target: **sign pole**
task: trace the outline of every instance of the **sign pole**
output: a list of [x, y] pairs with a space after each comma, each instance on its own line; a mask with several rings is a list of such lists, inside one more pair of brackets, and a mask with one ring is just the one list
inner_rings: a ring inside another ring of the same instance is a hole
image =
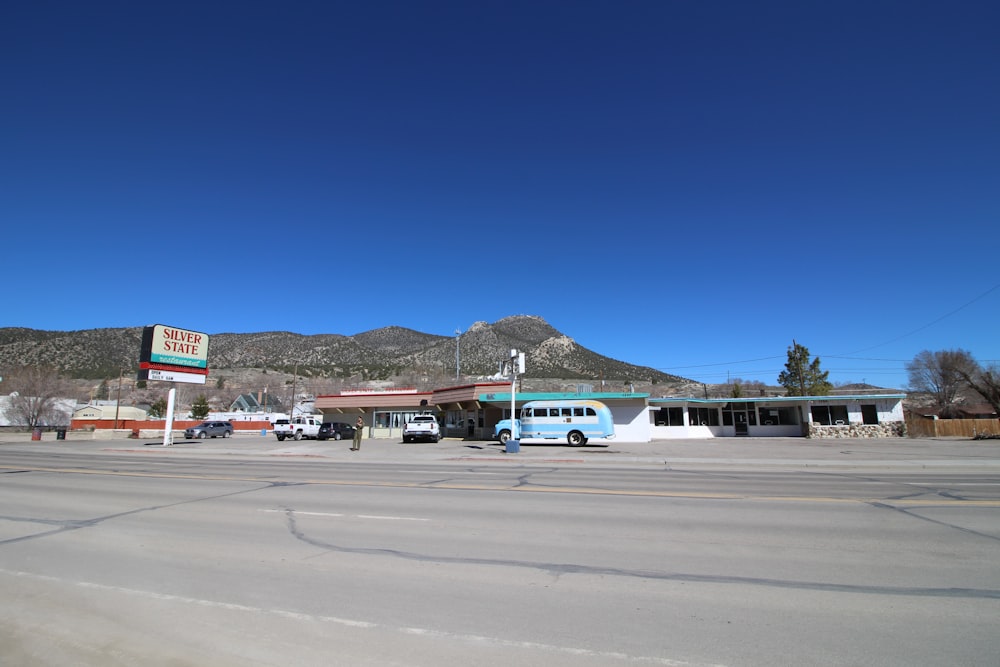
[[166, 416], [163, 446], [170, 446], [172, 443], [172, 429], [174, 412], [176, 389], [175, 387], [171, 387], [168, 393], [167, 412]]
[[511, 383], [511, 439], [513, 442], [514, 451], [519, 451], [520, 445], [520, 431], [519, 424], [516, 413], [516, 386], [518, 373], [524, 373], [524, 353], [519, 353], [517, 349], [512, 349], [510, 359]]

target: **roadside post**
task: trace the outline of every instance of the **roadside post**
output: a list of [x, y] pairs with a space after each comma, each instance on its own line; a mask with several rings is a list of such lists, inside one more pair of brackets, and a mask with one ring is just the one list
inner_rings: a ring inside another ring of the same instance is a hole
[[506, 443], [505, 448], [505, 453], [520, 453], [520, 440], [519, 421], [516, 414], [516, 391], [517, 375], [525, 373], [525, 354], [512, 348], [510, 358], [511, 388], [511, 436]]

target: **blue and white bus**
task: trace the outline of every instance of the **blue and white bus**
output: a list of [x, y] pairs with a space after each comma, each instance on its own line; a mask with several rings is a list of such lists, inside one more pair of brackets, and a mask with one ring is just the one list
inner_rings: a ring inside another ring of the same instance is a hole
[[[584, 445], [589, 438], [613, 438], [615, 434], [611, 410], [601, 402], [593, 400], [549, 400], [529, 401], [522, 407], [520, 417], [516, 424], [519, 439], [565, 439], [570, 446]], [[505, 419], [497, 423], [494, 430], [494, 436], [501, 444], [505, 444], [512, 437], [511, 420]]]

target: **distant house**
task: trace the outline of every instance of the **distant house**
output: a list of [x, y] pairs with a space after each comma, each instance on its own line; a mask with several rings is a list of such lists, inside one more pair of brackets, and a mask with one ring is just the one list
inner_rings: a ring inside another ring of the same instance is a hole
[[146, 420], [149, 415], [146, 411], [138, 407], [122, 405], [117, 407], [113, 401], [98, 401], [86, 405], [77, 407], [72, 414], [72, 420]]
[[280, 400], [272, 394], [258, 392], [257, 394], [248, 393], [239, 395], [233, 402], [229, 410], [231, 412], [245, 412], [256, 413], [260, 412], [271, 413], [277, 413], [284, 412], [283, 406]]
[[951, 407], [950, 417], [945, 416], [943, 409], [933, 406], [910, 406], [906, 409], [913, 415], [930, 419], [996, 419], [1000, 416], [994, 408], [988, 403], [978, 403], [976, 404], [959, 404]]

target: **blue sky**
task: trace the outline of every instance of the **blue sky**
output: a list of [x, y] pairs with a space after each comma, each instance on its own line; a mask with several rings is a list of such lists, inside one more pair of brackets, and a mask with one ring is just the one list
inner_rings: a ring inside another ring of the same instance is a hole
[[774, 383], [794, 339], [818, 356], [833, 381], [903, 387], [906, 363], [922, 350], [965, 348], [984, 364], [999, 360], [1000, 278], [996, 270], [1000, 205], [1000, 4], [993, 2], [508, 2], [97, 2], [23, 2], [7, 8], [0, 29], [4, 95], [0, 145], [0, 206], [5, 242], [0, 278], [7, 287], [0, 325], [62, 330], [166, 324], [211, 333], [281, 330], [349, 335], [392, 325], [443, 335], [516, 314], [536, 315], [594, 352], [706, 382], [738, 378]]

